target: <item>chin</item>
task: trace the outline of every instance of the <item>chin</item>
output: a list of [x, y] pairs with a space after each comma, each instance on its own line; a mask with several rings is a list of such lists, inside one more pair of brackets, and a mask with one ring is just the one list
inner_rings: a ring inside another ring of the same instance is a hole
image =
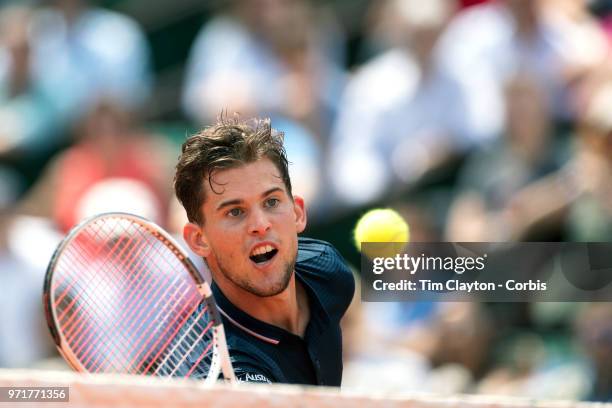
[[247, 290], [251, 293], [261, 297], [268, 297], [275, 296], [285, 291], [288, 287], [290, 282], [293, 275], [293, 268], [288, 273], [286, 269], [283, 271], [279, 271], [276, 279], [265, 286], [261, 285], [256, 286], [252, 285], [246, 285], [249, 286], [249, 289], [242, 287]]

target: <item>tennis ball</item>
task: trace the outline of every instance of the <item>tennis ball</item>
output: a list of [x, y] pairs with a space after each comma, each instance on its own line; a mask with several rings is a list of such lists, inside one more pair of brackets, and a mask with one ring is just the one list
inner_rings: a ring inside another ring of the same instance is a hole
[[405, 220], [395, 211], [391, 209], [373, 209], [364, 214], [357, 222], [354, 232], [354, 239], [358, 250], [362, 252], [362, 242], [375, 242], [386, 243], [389, 245], [378, 245], [369, 247], [369, 251], [365, 251], [367, 256], [371, 258], [380, 256], [387, 257], [392, 257], [403, 250], [404, 244], [409, 241], [410, 236], [409, 227]]

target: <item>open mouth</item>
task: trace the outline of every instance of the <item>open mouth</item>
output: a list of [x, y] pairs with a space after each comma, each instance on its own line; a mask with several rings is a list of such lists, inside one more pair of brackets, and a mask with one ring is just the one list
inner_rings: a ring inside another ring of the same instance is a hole
[[252, 261], [258, 264], [264, 263], [269, 261], [278, 253], [278, 249], [275, 248], [270, 245], [267, 245], [256, 248], [249, 257]]

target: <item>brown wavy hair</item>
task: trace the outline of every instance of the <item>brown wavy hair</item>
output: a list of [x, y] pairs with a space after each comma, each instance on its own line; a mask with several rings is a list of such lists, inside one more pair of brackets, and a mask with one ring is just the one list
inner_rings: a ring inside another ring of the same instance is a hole
[[255, 118], [241, 121], [239, 117], [227, 118], [221, 116], [215, 124], [188, 138], [182, 145], [182, 152], [177, 163], [174, 181], [175, 194], [185, 209], [190, 222], [201, 224], [204, 222], [201, 211], [205, 198], [204, 179], [214, 192], [212, 177], [216, 171], [238, 167], [266, 158], [270, 160], [279, 171], [288, 193], [292, 197], [287, 157], [283, 144], [283, 133], [272, 129], [270, 118]]

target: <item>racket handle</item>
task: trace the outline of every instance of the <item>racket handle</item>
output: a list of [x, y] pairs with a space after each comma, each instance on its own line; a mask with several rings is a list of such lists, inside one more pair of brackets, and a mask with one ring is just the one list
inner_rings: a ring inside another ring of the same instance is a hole
[[223, 326], [219, 326], [217, 329], [218, 347], [221, 359], [221, 367], [224, 379], [225, 382], [234, 384], [236, 381], [235, 374], [231, 363], [231, 359], [228, 350]]
[[221, 314], [214, 303], [214, 299], [212, 296], [212, 291], [207, 281], [196, 285], [203, 298], [208, 300], [209, 304], [211, 303], [210, 311], [213, 321], [216, 322], [214, 329], [216, 336], [218, 351], [220, 359], [221, 368], [225, 382], [232, 383], [236, 383], [235, 376], [230, 357], [222, 322]]

